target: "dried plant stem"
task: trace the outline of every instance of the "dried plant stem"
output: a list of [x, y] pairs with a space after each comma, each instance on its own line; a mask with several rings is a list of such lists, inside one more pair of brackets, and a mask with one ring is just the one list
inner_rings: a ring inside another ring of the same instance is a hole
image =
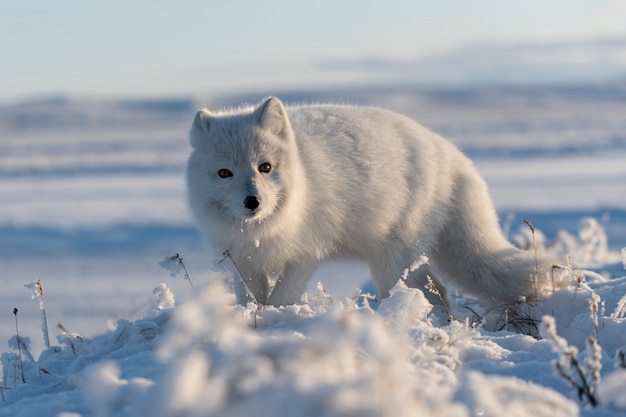
[[570, 366], [576, 373], [580, 382], [576, 381], [564, 370], [562, 365], [557, 362], [556, 365], [557, 371], [562, 378], [577, 390], [577, 394], [580, 399], [586, 398], [590, 403], [594, 407], [598, 405], [598, 401], [594, 393], [593, 389], [589, 384], [580, 364], [577, 359], [573, 354], [569, 354], [568, 358], [570, 362]]
[[452, 313], [446, 302], [441, 294], [441, 293], [437, 288], [435, 284], [433, 278], [428, 275], [426, 275], [428, 282], [425, 287], [427, 290], [438, 297], [447, 313], [450, 321], [451, 323], [454, 319]]
[[230, 260], [234, 266], [243, 285], [245, 289], [247, 294], [258, 307], [260, 305], [258, 301], [246, 283], [245, 279], [242, 273], [232, 256], [228, 250], [226, 250], [223, 254], [226, 258], [230, 259]]
[[598, 316], [599, 310], [600, 298], [595, 292], [591, 294], [590, 305], [591, 318], [594, 325], [595, 330], [596, 338], [599, 342], [599, 323]]
[[[502, 311], [497, 322], [499, 331], [504, 330], [508, 331], [512, 329], [516, 332], [534, 337], [538, 337], [538, 332], [537, 319], [533, 318], [529, 304], [501, 304], [488, 311], [492, 311], [497, 309]], [[522, 312], [523, 306], [528, 306], [528, 313]], [[502, 325], [498, 324], [502, 321]]]
[[50, 345], [48, 327], [45, 306], [43, 287], [43, 285], [40, 279], [37, 279], [33, 284], [38, 288], [40, 300], [40, 306], [42, 322], [42, 330], [44, 338], [44, 342], [47, 349]]
[[594, 407], [598, 405], [598, 401], [593, 393], [584, 376], [576, 358], [571, 357], [571, 366], [575, 369], [578, 376], [581, 382], [580, 384], [576, 381], [564, 370], [562, 365], [557, 362], [556, 365], [557, 372], [568, 384], [576, 389], [577, 393], [579, 399], [587, 398], [590, 404]]
[[180, 265], [182, 266], [185, 275], [185, 279], [189, 281], [190, 285], [195, 292], [195, 288], [189, 274], [183, 261], [183, 258], [177, 253], [176, 252], [176, 256], [178, 256]]
[[174, 277], [178, 275], [181, 269], [184, 271], [184, 277], [189, 283], [193, 291], [195, 292], [195, 288], [193, 283], [187, 270], [182, 258], [179, 253], [175, 253], [173, 256], [169, 256], [162, 260], [159, 265], [170, 272], [170, 276]]
[[31, 290], [33, 299], [38, 298], [39, 302], [42, 324], [42, 330], [44, 342], [46, 349], [50, 347], [48, 328], [47, 321], [45, 306], [44, 294], [44, 290], [42, 282], [40, 279], [38, 279], [29, 284], [25, 285], [25, 287]]
[[66, 338], [66, 342], [69, 343], [73, 353], [74, 357], [78, 357], [78, 353], [79, 353], [76, 348], [76, 346], [74, 342], [77, 340], [82, 340], [82, 336], [76, 333], [69, 331], [61, 322], [57, 322], [57, 327], [62, 330], [64, 334], [65, 335], [62, 336]]
[[228, 258], [233, 264], [249, 298], [255, 303], [256, 309], [254, 315], [254, 328], [257, 329], [257, 317], [256, 313], [261, 306], [257, 299], [248, 286], [242, 273], [237, 264], [228, 250], [223, 251], [224, 259]]
[[188, 272], [184, 263], [183, 260], [182, 256], [179, 255], [179, 253], [175, 253], [171, 258], [171, 259], [179, 264], [182, 268], [184, 273], [184, 277], [189, 283], [193, 290], [195, 291], [195, 288], [193, 283]]
[[[535, 229], [532, 223], [526, 219], [522, 219], [527, 225], [530, 228], [533, 244], [535, 263], [535, 273], [532, 281], [535, 294], [535, 304], [538, 300], [538, 269], [539, 271], [538, 264], [538, 254], [535, 233]], [[554, 287], [553, 290], [554, 292]]]
[[578, 351], [576, 347], [569, 346], [566, 340], [558, 335], [556, 331], [556, 324], [554, 318], [550, 316], [544, 316], [541, 328], [541, 336], [549, 341], [554, 349], [560, 356], [555, 365], [558, 375], [576, 390], [578, 397], [581, 401], [585, 399], [594, 407], [600, 404], [595, 393], [595, 386], [599, 382], [601, 365], [600, 360], [601, 355], [599, 344], [595, 338], [590, 337], [587, 342], [587, 354], [586, 369], [584, 369], [577, 359]]
[[596, 389], [600, 382], [602, 365], [601, 362], [602, 352], [601, 348], [597, 339], [593, 337], [589, 337], [586, 344], [587, 354], [586, 363], [587, 373], [590, 383], [592, 393], [595, 393]]
[[19, 339], [19, 334], [18, 321], [17, 317], [18, 309], [14, 307], [13, 312], [13, 313], [15, 317], [16, 337], [18, 348], [18, 355], [20, 363], [20, 374], [22, 381], [22, 383], [25, 383], [25, 377], [22, 358], [21, 351], [21, 349]]

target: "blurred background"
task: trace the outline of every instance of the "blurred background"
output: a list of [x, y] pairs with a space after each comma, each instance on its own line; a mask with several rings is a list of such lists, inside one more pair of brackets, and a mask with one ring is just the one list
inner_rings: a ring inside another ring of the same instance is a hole
[[337, 88], [372, 86], [417, 86], [421, 87], [513, 84], [520, 85], [624, 82], [626, 62], [626, 5], [623, 1], [579, 0], [527, 1], [519, 3], [490, 0], [437, 2], [406, 0], [392, 0], [384, 3], [367, 0], [320, 0], [313, 2], [268, 0], [263, 2], [236, 0], [228, 2], [186, 0], [175, 3], [163, 1], [56, 1], [35, 0], [4, 5], [1, 17], [3, 85], [0, 97], [3, 101], [50, 97], [97, 98], [212, 97], [223, 94], [276, 91], [288, 89]]
[[[104, 329], [108, 320], [132, 318], [148, 305], [152, 288], [165, 280], [180, 301], [192, 295], [189, 285], [180, 277], [172, 278], [157, 265], [162, 258], [179, 251], [198, 286], [207, 281], [213, 257], [207, 253], [185, 207], [184, 168], [189, 149], [187, 131], [198, 107], [220, 108], [275, 95], [289, 103], [320, 101], [382, 106], [408, 115], [456, 143], [473, 160], [487, 180], [506, 232], [513, 236], [527, 217], [552, 240], [563, 229], [575, 234], [581, 217], [594, 216], [605, 229], [613, 250], [626, 245], [626, 2], [590, 0], [504, 2], [500, 1], [345, 0], [289, 1], [100, 1], [34, 1], [4, 3], [0, 19], [0, 344], [13, 332], [13, 307], [20, 307], [22, 334], [38, 339], [38, 304], [23, 286], [38, 278], [44, 283], [49, 320], [88, 336]], [[359, 285], [368, 279], [368, 271], [359, 266], [321, 271], [320, 277], [347, 274]]]

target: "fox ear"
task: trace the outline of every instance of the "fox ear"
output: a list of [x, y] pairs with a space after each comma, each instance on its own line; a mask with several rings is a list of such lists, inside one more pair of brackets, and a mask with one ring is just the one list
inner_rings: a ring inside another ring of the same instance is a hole
[[195, 116], [192, 128], [190, 134], [190, 138], [192, 147], [195, 147], [205, 138], [209, 131], [212, 117], [211, 113], [207, 109], [202, 109], [197, 112]]
[[206, 109], [202, 109], [196, 113], [193, 125], [194, 129], [198, 130], [204, 133], [208, 133], [210, 122], [210, 120], [212, 117], [211, 113]]
[[290, 130], [290, 124], [288, 119], [287, 112], [282, 102], [277, 97], [270, 97], [261, 104], [255, 112], [258, 124], [262, 128], [271, 132], [280, 137], [286, 138], [289, 134]]

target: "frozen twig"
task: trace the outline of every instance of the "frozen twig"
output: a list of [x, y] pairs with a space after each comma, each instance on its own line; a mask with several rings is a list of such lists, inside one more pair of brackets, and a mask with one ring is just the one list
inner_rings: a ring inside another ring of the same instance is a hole
[[41, 316], [42, 324], [42, 330], [44, 341], [46, 348], [50, 348], [49, 335], [47, 321], [45, 306], [43, 285], [40, 279], [37, 280], [24, 286], [32, 291], [32, 299], [36, 298], [39, 300]]
[[619, 301], [612, 315], [611, 314], [611, 318], [615, 319], [619, 319], [624, 317], [624, 313], [626, 312], [626, 295], [624, 295]]
[[18, 309], [14, 307], [13, 312], [13, 313], [15, 317], [16, 337], [18, 341], [18, 353], [20, 365], [20, 374], [22, 382], [25, 383], [25, 377], [22, 358], [21, 352], [21, 348], [19, 342], [19, 334], [18, 321], [17, 317]]
[[328, 294], [323, 285], [322, 282], [318, 282], [316, 286], [316, 288], [318, 292], [318, 294], [314, 295], [309, 302], [310, 303], [318, 303], [321, 305], [332, 305], [333, 301], [332, 296]]
[[223, 252], [224, 258], [220, 262], [228, 258], [232, 263], [242, 283], [248, 297], [255, 303], [256, 309], [254, 315], [254, 328], [257, 329], [257, 316], [256, 312], [258, 311], [261, 306], [259, 302], [248, 286], [244, 277], [242, 273], [232, 256], [228, 250]]
[[599, 322], [598, 315], [599, 311], [600, 297], [596, 293], [592, 293], [589, 303], [590, 305], [591, 318], [594, 325], [595, 330], [596, 338], [599, 342]]
[[58, 340], [63, 343], [67, 344], [71, 347], [74, 357], [77, 357], [79, 353], [76, 348], [76, 342], [81, 342], [83, 339], [82, 335], [69, 331], [61, 322], [57, 322], [57, 327], [63, 331], [63, 334], [58, 336]]
[[437, 296], [441, 302], [448, 315], [450, 322], [454, 321], [453, 320], [453, 316], [451, 311], [443, 297], [440, 292], [437, 288], [432, 278], [428, 275], [426, 276], [428, 281], [425, 287], [429, 292]]
[[254, 294], [252, 292], [248, 286], [244, 277], [241, 271], [232, 257], [232, 256], [228, 250], [227, 249], [224, 253], [223, 251], [224, 259], [228, 258], [231, 261], [234, 266], [241, 281], [245, 289], [247, 294], [254, 303], [258, 306], [260, 305]]
[[370, 302], [373, 302], [378, 303], [379, 301], [377, 297], [369, 293], [363, 293], [361, 289], [358, 289], [356, 295], [351, 298], [352, 301], [358, 304], [360, 300], [364, 307], [365, 306], [371, 309]]
[[[531, 232], [532, 239], [534, 252], [535, 264], [535, 272], [532, 281], [535, 294], [535, 302], [539, 301], [538, 300], [538, 269], [539, 271], [538, 264], [538, 255], [536, 239], [535, 234], [535, 229], [532, 223], [528, 219], [523, 219], [524, 223], [526, 223], [529, 228]], [[552, 282], [553, 286], [553, 293], [554, 291], [554, 282]]]
[[[503, 310], [498, 319], [498, 324], [502, 320], [503, 324], [497, 330], [508, 330], [513, 329], [517, 332], [536, 337], [538, 333], [537, 320], [532, 316], [529, 304], [519, 303], [521, 304], [503, 304], [495, 308]], [[526, 313], [521, 310], [524, 305], [529, 305], [529, 311]]]
[[593, 337], [589, 337], [587, 340], [587, 344], [586, 347], [587, 351], [586, 366], [591, 388], [594, 393], [600, 381], [600, 374], [602, 366], [601, 363], [601, 348], [599, 343], [597, 339]]
[[596, 339], [591, 337], [594, 341], [588, 340], [588, 357], [586, 363], [587, 367], [586, 372], [580, 364], [578, 360], [578, 349], [568, 344], [566, 340], [558, 335], [556, 329], [556, 324], [554, 318], [550, 316], [544, 316], [540, 328], [540, 332], [542, 337], [548, 340], [559, 357], [555, 364], [558, 375], [566, 381], [571, 386], [576, 389], [577, 394], [580, 400], [586, 399], [593, 407], [598, 406], [598, 402], [595, 392], [594, 386], [599, 380], [600, 371], [601, 367], [600, 362], [600, 349]]
[[193, 290], [195, 291], [195, 288], [186, 268], [182, 258], [177, 252], [173, 256], [169, 256], [163, 259], [159, 264], [159, 265], [170, 272], [170, 276], [174, 277], [178, 275], [182, 269], [184, 273], [184, 277], [189, 283]]

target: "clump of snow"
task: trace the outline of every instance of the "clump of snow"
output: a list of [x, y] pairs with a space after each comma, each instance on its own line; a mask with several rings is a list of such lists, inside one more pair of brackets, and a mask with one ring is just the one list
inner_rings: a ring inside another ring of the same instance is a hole
[[[410, 335], [426, 340], [441, 332], [430, 324], [427, 318], [430, 306], [420, 291], [403, 288], [394, 293], [378, 314], [366, 307], [361, 308], [351, 301], [319, 306], [314, 310], [307, 306], [292, 306], [279, 309], [268, 307], [258, 312], [257, 329], [250, 327], [250, 308], [228, 307], [224, 302], [226, 295], [220, 283], [216, 282], [206, 288], [201, 298], [182, 307], [174, 319], [173, 329], [160, 350], [160, 357], [170, 363], [169, 371], [155, 385], [162, 402], [147, 410], [148, 415], [244, 415], [252, 412], [258, 416], [293, 415], [366, 415], [383, 410], [390, 415], [457, 415], [462, 408], [448, 401], [438, 404], [418, 389], [424, 372], [419, 368], [446, 368], [445, 377], [454, 378], [451, 370], [433, 359], [438, 354], [416, 355]], [[441, 389], [448, 397], [453, 393], [442, 385]], [[455, 360], [444, 360], [440, 362], [455, 364]]]
[[131, 378], [130, 380], [121, 378], [121, 372], [119, 368], [115, 363], [109, 361], [105, 361], [93, 366], [86, 371], [84, 378], [79, 382], [82, 384], [85, 398], [90, 405], [91, 411], [95, 417], [108, 417], [116, 414], [121, 410], [137, 410], [142, 400], [145, 396], [149, 388], [154, 385], [153, 381], [143, 378]]
[[168, 271], [171, 277], [175, 277], [183, 271], [183, 266], [182, 259], [178, 253], [174, 254], [174, 255], [166, 257], [159, 262], [159, 266]]
[[155, 297], [155, 303], [154, 308], [159, 311], [167, 309], [171, 309], [175, 307], [175, 303], [174, 294], [170, 290], [165, 283], [162, 283], [153, 289], [153, 294]]
[[418, 259], [411, 264], [409, 268], [407, 268], [403, 271], [402, 280], [405, 281], [407, 280], [409, 273], [419, 269], [419, 267], [423, 265], [427, 265], [429, 263], [429, 259], [425, 255], [421, 255]]
[[621, 369], [613, 372], [606, 376], [598, 386], [598, 391], [600, 402], [617, 410], [626, 411], [626, 395], [624, 395], [624, 388], [626, 385], [626, 369]]
[[493, 416], [522, 417], [526, 416], [545, 417], [571, 417], [579, 414], [579, 406], [573, 401], [566, 398], [554, 391], [545, 389], [538, 385], [516, 378], [488, 375], [476, 372], [469, 372], [463, 376], [463, 381], [455, 399], [468, 403], [467, 405], [471, 416]]
[[160, 266], [170, 272], [170, 276], [175, 277], [182, 272], [184, 273], [184, 278], [190, 283], [191, 287], [195, 289], [192, 281], [188, 273], [182, 258], [177, 252], [174, 255], [166, 257], [159, 262], [159, 266]]
[[17, 350], [21, 354], [25, 355], [26, 358], [32, 362], [35, 361], [30, 351], [31, 338], [27, 337], [15, 335], [15, 336], [11, 337], [8, 342], [8, 346], [12, 349]]

